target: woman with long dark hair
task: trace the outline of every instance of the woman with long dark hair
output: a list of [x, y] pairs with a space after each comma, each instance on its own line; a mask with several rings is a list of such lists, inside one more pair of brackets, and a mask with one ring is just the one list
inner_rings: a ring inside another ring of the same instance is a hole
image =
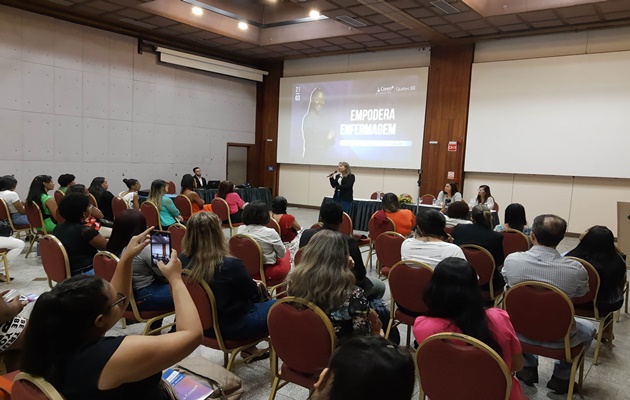
[[521, 204], [517, 203], [512, 203], [506, 207], [505, 212], [504, 219], [505, 223], [497, 225], [494, 228], [495, 231], [500, 232], [506, 229], [514, 229], [522, 232], [526, 235], [529, 235], [531, 232], [531, 228], [527, 224], [526, 214], [524, 208]]
[[[238, 223], [242, 222], [242, 211], [245, 203], [238, 194], [234, 190], [234, 184], [229, 181], [222, 181], [219, 186], [218, 192], [215, 197], [218, 197], [226, 201], [228, 205], [230, 214], [230, 218], [232, 223]], [[227, 223], [227, 221], [223, 221], [223, 223]]]
[[45, 175], [38, 175], [32, 180], [27, 196], [26, 204], [37, 204], [41, 211], [44, 222], [44, 225], [48, 233], [52, 233], [56, 226], [55, 218], [57, 211], [57, 204], [52, 196], [48, 195], [49, 191], [54, 189], [55, 184], [51, 176]]
[[212, 206], [204, 203], [204, 201], [194, 189], [197, 188], [197, 182], [191, 174], [184, 174], [182, 177], [180, 185], [181, 185], [181, 189], [180, 194], [186, 196], [190, 201], [192, 206], [192, 210], [193, 214], [201, 211], [205, 211], [212, 212]]
[[623, 289], [626, 279], [626, 264], [616, 249], [614, 242], [614, 234], [606, 227], [597, 225], [588, 229], [581, 239], [577, 246], [566, 254], [568, 256], [578, 257], [587, 261], [593, 265], [598, 272], [600, 277], [600, 287], [596, 301], [601, 315], [620, 309], [623, 303]]
[[344, 212], [350, 213], [350, 208], [353, 201], [353, 186], [355, 182], [355, 176], [352, 174], [350, 166], [347, 162], [339, 162], [338, 167], [338, 174], [333, 177], [334, 173], [328, 176], [331, 185], [335, 190], [333, 197], [333, 199], [341, 204]]
[[112, 200], [115, 196], [108, 190], [108, 184], [107, 180], [103, 177], [95, 177], [92, 181], [88, 190], [94, 197], [96, 199], [98, 207], [104, 215], [104, 218], [112, 222], [114, 219], [112, 207]]
[[34, 305], [26, 331], [21, 370], [45, 378], [68, 400], [99, 399], [149, 399], [164, 400], [168, 399], [161, 382], [162, 371], [186, 357], [202, 342], [202, 326], [194, 303], [181, 278], [181, 264], [174, 250], [168, 264], [158, 263], [159, 267], [171, 285], [177, 318], [177, 332], [157, 336], [103, 336], [119, 321], [127, 307], [132, 288], [132, 261], [150, 242], [148, 229], [131, 239], [121, 257], [110, 283], [96, 276], [79, 275], [59, 283], [50, 291], [42, 294]]
[[458, 190], [457, 183], [451, 182], [453, 183], [446, 183], [443, 191], [439, 193], [435, 204], [444, 208], [442, 209], [447, 209], [451, 203], [463, 200], [462, 199], [462, 195]]
[[152, 202], [158, 209], [162, 228], [166, 230], [169, 226], [182, 221], [183, 219], [180, 214], [172, 199], [167, 196], [166, 195], [169, 183], [161, 179], [157, 179], [152, 182], [148, 198], [148, 201]]
[[[477, 283], [477, 275], [472, 265], [468, 261], [457, 258], [449, 257], [440, 262], [435, 268], [429, 285], [424, 295], [424, 301], [428, 308], [427, 315], [416, 318], [413, 330], [417, 342], [421, 343], [431, 335], [443, 332], [453, 332], [462, 333], [475, 338], [489, 346], [501, 356], [512, 373], [521, 370], [523, 365], [521, 345], [506, 311], [496, 308], [490, 308], [484, 311], [482, 295]], [[510, 400], [520, 400], [522, 396], [522, 390], [518, 381], [513, 376]]]
[[489, 210], [493, 210], [495, 204], [494, 199], [491, 194], [490, 189], [488, 185], [481, 185], [478, 189], [478, 193], [476, 197], [472, 198], [469, 204], [470, 207], [472, 208], [477, 205], [485, 205]]

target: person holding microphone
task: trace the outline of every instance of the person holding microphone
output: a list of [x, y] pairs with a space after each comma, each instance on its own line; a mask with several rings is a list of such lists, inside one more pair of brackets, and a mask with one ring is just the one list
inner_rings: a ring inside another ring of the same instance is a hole
[[341, 204], [344, 212], [350, 214], [350, 209], [353, 199], [353, 186], [355, 182], [355, 176], [351, 172], [350, 165], [346, 162], [340, 162], [338, 165], [338, 170], [327, 176], [331, 185], [335, 190], [333, 197], [333, 199]]

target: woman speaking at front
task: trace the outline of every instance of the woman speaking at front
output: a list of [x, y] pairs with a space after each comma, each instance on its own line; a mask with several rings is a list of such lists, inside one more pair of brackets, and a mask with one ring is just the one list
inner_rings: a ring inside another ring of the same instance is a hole
[[355, 180], [355, 176], [351, 172], [350, 165], [346, 162], [340, 162], [338, 166], [338, 174], [333, 178], [334, 173], [328, 176], [331, 186], [336, 189], [333, 198], [333, 199], [341, 204], [344, 212], [350, 214], [350, 209], [353, 199], [353, 187]]

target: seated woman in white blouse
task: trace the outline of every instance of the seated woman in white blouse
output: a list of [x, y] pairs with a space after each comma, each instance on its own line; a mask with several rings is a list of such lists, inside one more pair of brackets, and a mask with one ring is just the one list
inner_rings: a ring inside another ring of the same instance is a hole
[[478, 190], [478, 194], [476, 197], [472, 198], [469, 204], [470, 210], [477, 205], [485, 205], [489, 210], [493, 210], [495, 202], [491, 194], [489, 186], [485, 185], [481, 185]]
[[444, 190], [439, 193], [435, 204], [444, 208], [448, 208], [451, 203], [462, 200], [462, 196], [458, 189], [456, 183], [446, 183]]

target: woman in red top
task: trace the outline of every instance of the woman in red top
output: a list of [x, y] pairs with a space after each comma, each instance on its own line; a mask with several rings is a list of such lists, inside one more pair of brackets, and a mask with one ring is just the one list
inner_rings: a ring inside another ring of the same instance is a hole
[[301, 228], [300, 224], [298, 223], [293, 215], [287, 214], [287, 199], [281, 196], [277, 196], [272, 200], [271, 207], [271, 216], [279, 225], [281, 232], [280, 231], [281, 240], [285, 243], [293, 241], [296, 237]]
[[[232, 223], [238, 223], [242, 222], [242, 210], [244, 206], [244, 202], [237, 193], [234, 192], [234, 184], [229, 181], [222, 181], [219, 186], [218, 192], [216, 196], [225, 200], [229, 207], [230, 214], [230, 218]], [[227, 221], [223, 221], [224, 224]]]

